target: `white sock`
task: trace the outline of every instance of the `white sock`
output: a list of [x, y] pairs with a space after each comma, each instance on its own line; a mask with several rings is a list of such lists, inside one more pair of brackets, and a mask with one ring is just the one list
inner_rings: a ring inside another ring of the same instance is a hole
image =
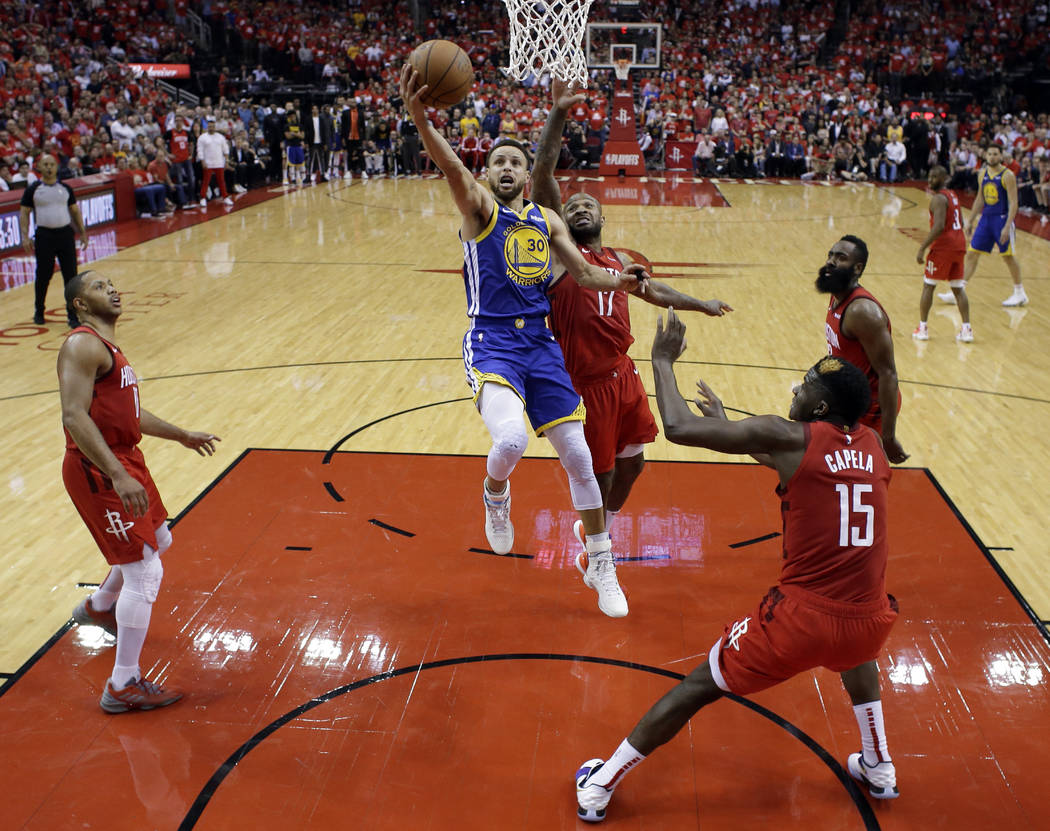
[[971, 330], [971, 324], [969, 323], [963, 323], [962, 326], [962, 331], [965, 332], [970, 332]]
[[607, 509], [605, 513], [605, 530], [611, 534], [611, 528], [615, 519], [619, 512]]
[[509, 481], [505, 485], [503, 490], [498, 493], [491, 491], [486, 481], [484, 485], [484, 490], [487, 497], [491, 502], [502, 503], [509, 495]]
[[595, 555], [608, 554], [611, 552], [611, 539], [608, 530], [598, 533], [585, 535], [585, 547], [588, 554], [597, 554]]
[[881, 762], [887, 762], [891, 761], [887, 746], [881, 700], [853, 706], [853, 708], [860, 731], [864, 763], [870, 767]]
[[918, 325], [919, 332], [920, 331], [926, 331], [928, 326], [927, 322], [920, 321]]
[[124, 582], [121, 570], [113, 566], [100, 586], [90, 597], [91, 606], [96, 611], [107, 611], [112, 609], [117, 600]]
[[126, 589], [120, 593], [117, 601], [116, 612], [118, 628], [114, 669], [111, 679], [115, 687], [120, 688], [141, 677], [138, 661], [147, 635], [152, 605], [146, 598], [137, 592]]
[[624, 774], [643, 760], [645, 756], [640, 753], [625, 738], [614, 753], [603, 765], [598, 771], [591, 776], [587, 783], [601, 786], [610, 790], [617, 785]]

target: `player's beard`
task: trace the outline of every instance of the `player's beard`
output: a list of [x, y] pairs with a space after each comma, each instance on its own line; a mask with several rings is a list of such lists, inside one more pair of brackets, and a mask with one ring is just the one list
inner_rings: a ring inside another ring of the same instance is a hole
[[853, 269], [849, 266], [829, 267], [825, 265], [819, 271], [815, 283], [816, 288], [820, 293], [839, 294], [845, 293], [853, 279]]
[[576, 243], [584, 245], [589, 245], [600, 237], [601, 227], [600, 223], [595, 223], [589, 222], [581, 226], [571, 225], [569, 227], [570, 233]]

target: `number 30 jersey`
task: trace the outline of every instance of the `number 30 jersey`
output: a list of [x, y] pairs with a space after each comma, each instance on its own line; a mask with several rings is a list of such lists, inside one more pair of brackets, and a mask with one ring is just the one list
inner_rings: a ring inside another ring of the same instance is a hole
[[467, 302], [467, 315], [484, 321], [513, 323], [517, 318], [543, 318], [549, 313], [549, 303], [545, 292], [551, 276], [549, 242], [550, 230], [545, 208], [526, 201], [520, 213], [497, 202], [488, 224], [475, 239], [463, 240], [464, 260], [463, 273]]
[[783, 561], [780, 581], [837, 601], [860, 604], [876, 602], [885, 597], [885, 575], [888, 552], [886, 507], [891, 468], [876, 432], [860, 424], [849, 430], [827, 422], [806, 423], [807, 443], [802, 462], [787, 486], [778, 486], [783, 520]]
[[[628, 305], [628, 293], [623, 291], [598, 291], [582, 287], [567, 272], [548, 289], [551, 307], [550, 326], [561, 346], [569, 374], [577, 387], [607, 375], [616, 367], [633, 342]], [[613, 248], [592, 249], [581, 245], [577, 246], [587, 261], [617, 275], [623, 268], [623, 263]]]

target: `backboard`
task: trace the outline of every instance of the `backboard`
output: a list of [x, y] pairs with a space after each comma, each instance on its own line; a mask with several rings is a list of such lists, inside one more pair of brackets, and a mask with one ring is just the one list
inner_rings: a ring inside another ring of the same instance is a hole
[[659, 69], [661, 60], [662, 28], [661, 23], [647, 22], [634, 23], [622, 22], [588, 22], [586, 30], [585, 51], [588, 68], [613, 68], [618, 59], [630, 59], [630, 69]]

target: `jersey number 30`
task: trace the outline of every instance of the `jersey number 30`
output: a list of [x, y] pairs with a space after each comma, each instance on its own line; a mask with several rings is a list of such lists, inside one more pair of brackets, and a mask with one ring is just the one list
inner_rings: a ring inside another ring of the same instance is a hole
[[846, 484], [837, 484], [835, 488], [839, 496], [840, 518], [839, 531], [839, 545], [843, 547], [852, 546], [871, 546], [873, 542], [874, 522], [874, 506], [862, 503], [863, 495], [872, 491], [871, 484], [853, 484], [852, 489], [852, 500], [850, 496], [851, 487]]

